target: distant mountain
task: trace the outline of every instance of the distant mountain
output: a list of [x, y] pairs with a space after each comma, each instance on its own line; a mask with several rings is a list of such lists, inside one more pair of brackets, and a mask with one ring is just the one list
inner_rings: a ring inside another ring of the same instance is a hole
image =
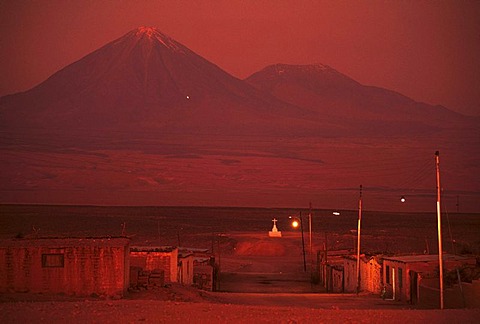
[[[450, 111], [446, 108], [419, 103], [392, 91], [363, 85], [325, 65], [310, 65], [300, 66], [280, 64], [270, 66], [242, 81], [232, 76], [155, 28], [140, 27], [66, 67], [29, 91], [0, 98], [0, 127], [2, 131], [20, 133], [24, 136], [51, 136], [60, 137], [74, 135], [80, 138], [85, 134], [108, 138], [144, 134], [155, 137], [159, 134], [277, 135], [284, 136], [310, 135], [319, 136], [371, 135], [384, 136], [409, 133], [414, 134], [460, 125], [468, 120], [463, 116]], [[77, 140], [78, 145], [84, 140]]]
[[415, 132], [427, 129], [456, 127], [470, 122], [469, 118], [440, 106], [434, 106], [417, 102], [396, 92], [376, 87], [363, 85], [345, 75], [326, 65], [319, 64], [313, 65], [299, 65], [277, 64], [269, 66], [247, 78], [246, 81], [260, 90], [267, 92], [286, 102], [317, 112], [319, 120], [328, 121], [352, 128], [361, 129], [365, 131], [372, 130], [380, 134], [384, 131], [390, 133], [400, 131]]
[[[435, 173], [433, 169], [433, 153], [438, 150], [442, 152], [442, 187], [450, 189], [450, 207], [462, 200], [462, 210], [479, 210], [479, 160], [480, 153], [478, 121], [440, 107], [419, 103], [393, 91], [363, 85], [327, 66], [321, 65], [276, 65], [268, 67], [245, 80], [239, 80], [154, 28], [141, 27], [106, 45], [59, 71], [31, 90], [0, 98], [0, 203], [83, 204], [118, 205], [255, 206], [305, 206], [309, 201], [322, 208], [357, 209], [358, 185], [363, 184], [366, 205], [369, 210], [435, 209]], [[400, 195], [408, 197], [409, 204], [398, 205]]]
[[194, 133], [198, 132], [219, 133], [245, 133], [284, 129], [310, 115], [308, 111], [285, 103], [273, 97], [264, 94], [242, 81], [230, 75], [155, 28], [141, 27], [115, 40], [56, 73], [45, 81], [29, 91], [0, 98], [0, 126], [3, 130], [8, 129], [31, 131], [38, 129], [97, 132], [133, 130], [139, 132], [149, 129], [165, 132]]

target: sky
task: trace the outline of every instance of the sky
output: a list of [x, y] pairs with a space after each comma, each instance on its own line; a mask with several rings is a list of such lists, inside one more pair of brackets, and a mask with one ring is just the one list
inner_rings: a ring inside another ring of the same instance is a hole
[[201, 1], [179, 0], [120, 0], [116, 1], [82, 0], [0, 0], [0, 96], [27, 90], [40, 83], [59, 70], [115, 39], [140, 26], [155, 27], [234, 76], [243, 79], [269, 65], [278, 63], [293, 64], [326, 64], [363, 84], [378, 86], [399, 92], [415, 100], [445, 107], [467, 115], [480, 116], [480, 12], [480, 1], [449, 0], [444, 1], [330, 0], [250, 0], [207, 0]]

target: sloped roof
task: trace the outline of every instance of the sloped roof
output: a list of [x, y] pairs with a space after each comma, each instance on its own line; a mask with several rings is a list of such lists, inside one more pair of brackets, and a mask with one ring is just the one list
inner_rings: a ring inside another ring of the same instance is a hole
[[[421, 254], [423, 255], [410, 255], [390, 257], [384, 257], [384, 260], [386, 260], [406, 263], [427, 262], [438, 262], [439, 258], [439, 254], [429, 254], [425, 255]], [[447, 254], [443, 254], [443, 260], [445, 261], [452, 260], [459, 261], [472, 259], [469, 257], [459, 255]]]

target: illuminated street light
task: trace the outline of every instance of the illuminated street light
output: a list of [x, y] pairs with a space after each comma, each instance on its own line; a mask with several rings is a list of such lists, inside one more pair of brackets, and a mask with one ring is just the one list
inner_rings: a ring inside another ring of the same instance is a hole
[[292, 223], [292, 227], [297, 228], [299, 226], [299, 222], [297, 220], [293, 220]]
[[300, 224], [301, 231], [302, 245], [303, 257], [304, 269], [305, 273], [307, 271], [306, 264], [305, 245], [304, 241], [303, 222], [302, 215], [300, 211], [298, 219], [296, 216], [289, 216], [289, 219], [292, 219], [292, 227], [297, 228]]
[[404, 203], [405, 203], [406, 199], [403, 195], [400, 199], [401, 202]]

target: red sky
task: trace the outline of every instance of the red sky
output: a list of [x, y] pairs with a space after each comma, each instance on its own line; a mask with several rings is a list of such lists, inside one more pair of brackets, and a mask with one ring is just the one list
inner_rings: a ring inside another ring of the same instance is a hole
[[466, 114], [480, 116], [480, 1], [445, 1], [337, 1], [267, 0], [247, 1], [228, 0], [182, 1], [178, 0], [98, 1], [91, 0], [73, 1], [58, 0], [17, 1], [0, 0], [0, 96], [26, 90], [41, 82], [60, 69], [139, 26], [154, 26], [233, 75], [244, 78], [268, 65], [278, 63], [301, 64], [324, 63], [364, 84], [373, 85], [395, 90], [416, 100], [441, 105]]

